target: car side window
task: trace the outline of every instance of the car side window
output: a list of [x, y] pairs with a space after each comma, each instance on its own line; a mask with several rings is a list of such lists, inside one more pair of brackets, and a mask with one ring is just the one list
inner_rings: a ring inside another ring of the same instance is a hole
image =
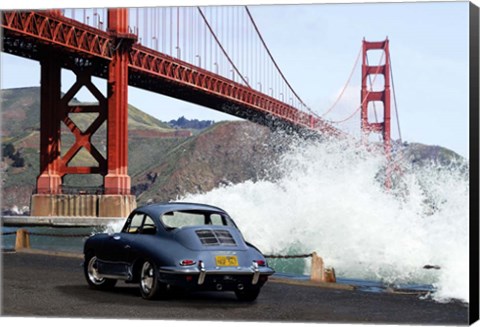
[[143, 214], [137, 213], [139, 214], [136, 214], [131, 218], [130, 223], [125, 229], [124, 232], [129, 233], [136, 233], [139, 231], [140, 227], [141, 226], [145, 215]]
[[147, 215], [146, 214], [145, 220], [142, 227], [141, 234], [146, 234], [151, 235], [156, 234], [157, 229], [156, 228], [155, 224], [152, 218]]

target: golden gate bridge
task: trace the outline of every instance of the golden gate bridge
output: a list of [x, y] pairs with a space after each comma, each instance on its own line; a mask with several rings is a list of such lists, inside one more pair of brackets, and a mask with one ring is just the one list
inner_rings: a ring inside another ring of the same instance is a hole
[[[204, 106], [274, 128], [280, 127], [301, 131], [313, 131], [333, 137], [351, 137], [341, 128], [341, 124], [359, 115], [363, 142], [367, 142], [371, 133], [379, 135], [388, 162], [391, 162], [391, 63], [388, 40], [372, 42], [364, 40], [347, 83], [332, 106], [321, 115], [317, 114], [305, 103], [286, 78], [271, 52], [247, 6], [225, 6], [219, 7], [98, 8], [88, 9], [2, 11], [3, 51], [10, 54], [39, 61], [41, 66], [41, 109], [40, 174], [37, 180], [36, 194], [32, 196], [32, 215], [55, 215], [55, 204], [62, 195], [62, 178], [68, 174], [98, 174], [103, 176], [104, 196], [94, 200], [98, 216], [125, 216], [135, 204], [135, 199], [130, 193], [130, 178], [128, 174], [128, 85]], [[336, 120], [327, 119], [338, 103], [351, 79], [361, 54], [363, 58], [361, 78], [361, 103], [342, 119]], [[95, 146], [92, 137], [102, 124], [107, 125], [107, 151], [105, 157]], [[87, 150], [98, 164], [92, 166], [82, 167], [68, 165], [82, 148]], [[75, 72], [76, 81], [65, 94], [61, 95], [61, 68]], [[62, 122], [76, 138], [73, 145], [61, 155], [61, 126]], [[88, 128], [80, 129], [72, 119], [72, 114], [95, 113], [96, 117]], [[98, 102], [94, 104], [80, 104], [71, 102], [81, 88], [87, 88]], [[369, 65], [367, 51], [381, 51], [380, 62], [375, 65]], [[92, 76], [107, 79], [107, 90], [99, 90], [92, 80]], [[372, 88], [378, 76], [383, 76], [383, 87], [377, 91]], [[391, 187], [389, 164], [387, 165], [386, 187]], [[383, 107], [378, 115], [377, 106]]]

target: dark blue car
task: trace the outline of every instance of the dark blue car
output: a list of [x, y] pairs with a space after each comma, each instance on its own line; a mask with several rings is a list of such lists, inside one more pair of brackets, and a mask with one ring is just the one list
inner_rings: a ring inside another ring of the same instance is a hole
[[84, 272], [88, 284], [94, 289], [107, 289], [113, 287], [119, 279], [131, 283], [139, 283], [140, 291], [143, 298], [150, 299], [166, 296], [176, 287], [194, 291], [233, 291], [240, 301], [254, 301], [265, 283], [274, 270], [268, 267], [266, 259], [256, 247], [245, 241], [234, 222], [224, 210], [208, 205], [188, 203], [163, 203], [149, 205], [136, 209], [129, 215], [121, 232], [110, 234], [97, 234], [87, 239], [84, 248]]

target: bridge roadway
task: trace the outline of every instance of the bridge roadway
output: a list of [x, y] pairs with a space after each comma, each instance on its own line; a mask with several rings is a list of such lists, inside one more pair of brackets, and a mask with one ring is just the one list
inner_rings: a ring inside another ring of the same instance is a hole
[[233, 293], [203, 293], [179, 294], [166, 301], [146, 301], [141, 298], [137, 286], [121, 283], [112, 291], [97, 291], [89, 289], [84, 279], [81, 265], [82, 260], [78, 254], [70, 257], [35, 253], [3, 252], [3, 283], [2, 315], [13, 317], [49, 317], [155, 319], [232, 321], [283, 322], [330, 322], [345, 323], [354, 322], [400, 324], [411, 324], [464, 325], [468, 323], [468, 306], [457, 302], [442, 304], [427, 300], [420, 300], [417, 295], [382, 293], [370, 293], [341, 289], [293, 285], [276, 281], [268, 281], [255, 303], [242, 303], [237, 301]]

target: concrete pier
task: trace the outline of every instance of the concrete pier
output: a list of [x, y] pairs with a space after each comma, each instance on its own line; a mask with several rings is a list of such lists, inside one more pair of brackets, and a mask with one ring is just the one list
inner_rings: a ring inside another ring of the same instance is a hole
[[34, 194], [31, 198], [31, 216], [75, 217], [127, 217], [130, 212], [136, 208], [136, 198], [132, 195], [100, 195], [78, 194], [73, 195], [61, 194]]

